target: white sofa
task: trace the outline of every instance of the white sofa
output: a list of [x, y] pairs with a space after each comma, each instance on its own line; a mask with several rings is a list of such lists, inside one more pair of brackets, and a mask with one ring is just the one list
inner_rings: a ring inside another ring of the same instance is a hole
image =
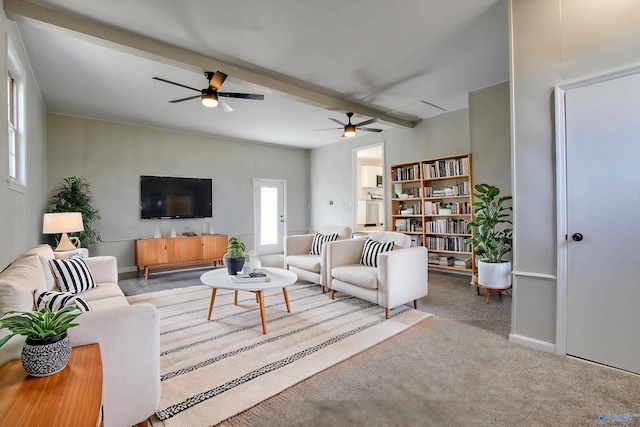
[[[285, 243], [285, 266], [297, 275], [299, 279], [315, 283], [320, 284], [324, 293], [327, 280], [327, 276], [324, 267], [326, 263], [326, 253], [325, 244], [322, 249], [320, 255], [314, 255], [310, 254], [311, 249], [315, 234], [316, 233], [287, 236]], [[318, 233], [325, 235], [338, 233], [338, 240], [349, 239], [351, 238], [352, 231], [350, 227], [337, 226], [318, 229]]]
[[[105, 427], [126, 427], [136, 424], [145, 425], [147, 418], [156, 411], [160, 396], [159, 317], [157, 309], [152, 304], [141, 304], [129, 305], [118, 285], [117, 265], [116, 258], [111, 256], [99, 256], [84, 259], [98, 287], [78, 294], [91, 305], [92, 311], [81, 314], [76, 321], [80, 325], [67, 330], [72, 346], [79, 346], [96, 342], [100, 344], [103, 368], [103, 410]], [[33, 310], [33, 289], [59, 291], [49, 266], [49, 259], [54, 258], [54, 253], [49, 245], [40, 245], [25, 252], [0, 274], [0, 316], [11, 310], [24, 311]], [[0, 364], [19, 357], [25, 337], [15, 336], [0, 349]], [[0, 330], [0, 336], [6, 335], [8, 330]]]
[[394, 247], [392, 251], [380, 253], [377, 259], [377, 268], [360, 264], [361, 257], [366, 238], [345, 240], [332, 242], [326, 245], [327, 255], [327, 284], [331, 291], [331, 297], [334, 298], [335, 292], [342, 292], [385, 307], [386, 318], [390, 318], [390, 309], [412, 301], [417, 309], [417, 299], [426, 296], [428, 292], [427, 259], [427, 248], [420, 246], [411, 248], [411, 240], [409, 236], [401, 233], [391, 232], [372, 232], [368, 238], [383, 243], [394, 241]]

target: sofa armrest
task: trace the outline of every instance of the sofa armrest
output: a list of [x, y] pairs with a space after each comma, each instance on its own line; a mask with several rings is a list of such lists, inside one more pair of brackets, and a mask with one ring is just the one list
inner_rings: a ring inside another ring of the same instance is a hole
[[118, 283], [117, 259], [113, 256], [98, 256], [86, 258], [84, 260], [91, 273], [93, 278], [96, 283]]
[[100, 345], [103, 369], [104, 426], [131, 426], [145, 420], [155, 412], [159, 402], [161, 390], [160, 381], [160, 350], [159, 313], [153, 305], [145, 303], [136, 304], [87, 312], [78, 317], [78, 326], [67, 330], [73, 347], [98, 342]]
[[315, 234], [306, 234], [302, 235], [297, 235], [287, 236], [285, 242], [285, 263], [287, 255], [296, 255], [309, 254], [313, 241]]
[[378, 276], [379, 284], [378, 293], [379, 304], [387, 308], [392, 308], [427, 295], [428, 291], [427, 256], [427, 248], [420, 246], [389, 251], [378, 255]]

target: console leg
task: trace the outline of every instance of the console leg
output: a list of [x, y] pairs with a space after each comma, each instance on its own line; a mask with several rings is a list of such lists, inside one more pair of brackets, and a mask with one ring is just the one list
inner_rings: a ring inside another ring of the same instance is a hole
[[390, 310], [389, 308], [385, 308], [385, 311], [386, 319], [389, 319], [390, 317]]

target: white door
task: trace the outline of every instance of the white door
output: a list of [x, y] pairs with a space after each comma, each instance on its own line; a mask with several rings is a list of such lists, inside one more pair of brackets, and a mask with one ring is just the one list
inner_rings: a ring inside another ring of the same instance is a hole
[[283, 253], [284, 249], [285, 224], [285, 181], [254, 179], [254, 219], [255, 241], [255, 248], [257, 255]]
[[568, 264], [567, 297], [567, 354], [640, 374], [640, 91], [640, 75], [629, 76], [568, 90], [566, 95], [567, 195]]

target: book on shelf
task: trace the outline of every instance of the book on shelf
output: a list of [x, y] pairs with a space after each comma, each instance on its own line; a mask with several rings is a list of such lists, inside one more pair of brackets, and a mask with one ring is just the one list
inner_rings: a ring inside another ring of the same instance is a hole
[[434, 178], [453, 177], [463, 175], [468, 175], [469, 169], [468, 157], [461, 157], [461, 158], [445, 160], [439, 160], [431, 162], [423, 162], [424, 178]]
[[415, 180], [420, 179], [420, 167], [419, 163], [415, 163], [417, 164], [402, 167], [398, 167], [392, 170], [392, 180], [394, 181]]
[[453, 266], [455, 261], [454, 257], [450, 256], [446, 256], [430, 255], [428, 258], [428, 264], [446, 266]]
[[463, 268], [471, 268], [472, 262], [471, 263], [471, 258], [466, 258], [464, 259], [455, 259], [453, 265], [454, 267]]

